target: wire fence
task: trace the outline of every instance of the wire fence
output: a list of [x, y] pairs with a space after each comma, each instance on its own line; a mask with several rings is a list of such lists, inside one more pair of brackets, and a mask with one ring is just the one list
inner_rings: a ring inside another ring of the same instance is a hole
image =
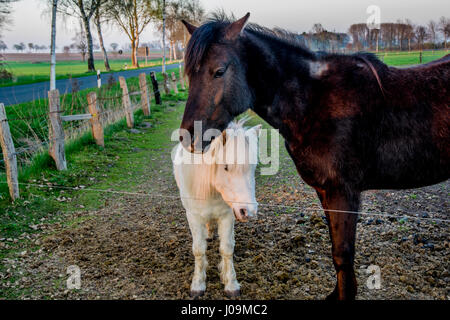
[[[73, 187], [50, 184], [18, 183], [19, 185], [44, 189], [51, 189], [91, 192], [97, 192], [102, 193], [123, 195], [127, 196], [146, 197], [150, 198], [154, 197], [166, 199], [173, 199], [199, 201], [206, 201], [206, 198], [200, 198], [185, 196], [165, 194], [144, 192], [138, 192], [92, 188], [81, 186]], [[328, 212], [347, 214], [366, 216], [370, 216], [382, 218], [408, 219], [429, 222], [438, 222], [446, 224], [450, 223], [450, 219], [445, 219], [430, 217], [423, 217], [419, 215], [423, 212], [415, 211], [408, 211], [401, 214], [379, 211], [374, 212], [364, 211], [351, 211], [345, 210], [327, 209]], [[319, 205], [316, 207], [304, 207], [296, 205], [277, 204], [261, 202], [257, 202], [258, 207], [276, 208], [283, 209], [293, 209], [302, 211], [315, 212], [323, 210]], [[256, 204], [251, 202], [246, 202], [226, 201], [230, 203], [243, 205]], [[316, 195], [316, 192], [311, 191], [299, 190], [299, 193]], [[432, 215], [440, 215], [441, 213], [428, 211], [427, 214]]]

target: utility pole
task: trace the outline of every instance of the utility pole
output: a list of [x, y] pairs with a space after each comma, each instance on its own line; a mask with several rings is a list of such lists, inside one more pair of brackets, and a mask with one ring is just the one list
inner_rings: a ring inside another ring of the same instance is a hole
[[165, 73], [166, 71], [166, 54], [165, 37], [165, 22], [166, 18], [165, 5], [165, 0], [163, 0], [162, 16], [163, 18], [163, 36], [162, 40], [163, 44], [163, 61], [162, 72]]
[[56, 88], [55, 76], [56, 58], [55, 46], [56, 30], [56, 22], [57, 4], [58, 0], [53, 0], [52, 12], [52, 16], [51, 37], [51, 55], [50, 82], [50, 90], [55, 90]]

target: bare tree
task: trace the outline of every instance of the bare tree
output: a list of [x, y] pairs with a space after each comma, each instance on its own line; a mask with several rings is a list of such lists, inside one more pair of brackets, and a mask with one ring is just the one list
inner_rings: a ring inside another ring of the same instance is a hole
[[94, 57], [93, 52], [93, 40], [90, 25], [91, 18], [92, 18], [100, 5], [104, 2], [110, 2], [105, 0], [61, 0], [58, 10], [62, 13], [69, 16], [74, 16], [80, 18], [83, 24], [84, 30], [86, 37], [88, 57], [87, 64], [88, 62], [88, 71], [95, 71]]
[[113, 50], [115, 52], [119, 46], [119, 44], [115, 43], [111, 43], [110, 46]]
[[153, 20], [155, 16], [153, 6], [159, 7], [159, 1], [155, 0], [154, 1], [148, 0], [108, 0], [105, 11], [110, 19], [125, 32], [130, 40], [132, 53], [131, 58], [133, 67], [138, 67], [137, 50], [139, 46], [140, 35], [148, 24]]
[[439, 19], [438, 26], [438, 30], [441, 31], [444, 37], [444, 48], [447, 49], [447, 40], [450, 36], [450, 19], [443, 16]]
[[86, 58], [86, 54], [88, 50], [88, 45], [86, 41], [86, 35], [84, 29], [81, 25], [83, 23], [80, 23], [80, 31], [77, 31], [75, 35], [72, 39], [75, 43], [72, 43], [70, 47], [74, 49], [77, 49], [80, 54], [81, 54], [83, 62], [85, 62]]
[[432, 42], [433, 48], [435, 48], [437, 35], [437, 24], [435, 21], [431, 20], [430, 20], [427, 26], [428, 28], [428, 32], [430, 39]]
[[423, 25], [418, 25], [415, 30], [415, 37], [418, 43], [419, 50], [422, 50], [423, 48], [424, 41], [427, 39], [428, 35], [426, 27], [422, 26]]
[[96, 10], [94, 19], [98, 34], [100, 45], [101, 50], [102, 50], [105, 67], [107, 71], [111, 70], [106, 50], [104, 44], [103, 37], [101, 29], [101, 20], [105, 15], [104, 8], [105, 10], [105, 3], [102, 3]]

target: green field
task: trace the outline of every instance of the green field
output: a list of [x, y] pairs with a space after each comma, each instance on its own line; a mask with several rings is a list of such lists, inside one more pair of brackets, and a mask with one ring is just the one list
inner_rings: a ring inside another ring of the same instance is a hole
[[[0, 80], [0, 86], [6, 86], [26, 84], [45, 81], [49, 81], [50, 62], [40, 62], [6, 61], [7, 70], [13, 74], [13, 80]], [[87, 63], [80, 61], [57, 61], [56, 68], [56, 79], [65, 79], [69, 77], [79, 77], [97, 74], [94, 72], [87, 72]], [[130, 59], [115, 59], [109, 61], [112, 72], [125, 70], [126, 64], [129, 69], [131, 64]], [[145, 65], [145, 61], [140, 61], [140, 67], [148, 67], [162, 64], [162, 58], [149, 60], [147, 65]], [[95, 60], [95, 65], [96, 69], [106, 72], [103, 60]]]
[[[383, 52], [375, 53], [379, 59], [388, 65], [395, 66], [400, 66], [415, 65], [420, 63], [420, 51], [413, 51], [409, 52], [405, 51], [399, 52]], [[422, 63], [427, 63], [434, 60], [438, 59], [444, 56], [450, 52], [450, 51], [446, 50], [437, 50], [433, 51], [422, 51]]]

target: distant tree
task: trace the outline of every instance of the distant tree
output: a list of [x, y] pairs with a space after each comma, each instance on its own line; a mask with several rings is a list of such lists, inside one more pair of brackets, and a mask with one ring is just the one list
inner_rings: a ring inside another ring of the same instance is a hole
[[28, 47], [30, 52], [33, 50], [35, 45], [32, 43], [28, 43]]
[[132, 65], [134, 67], [138, 67], [137, 50], [139, 46], [140, 35], [148, 24], [155, 18], [157, 10], [160, 5], [160, 0], [108, 0], [105, 11], [107, 14], [109, 19], [123, 30], [128, 37], [131, 43], [131, 47], [132, 55], [131, 53]]
[[435, 48], [437, 35], [437, 23], [434, 21], [432, 20], [431, 19], [427, 25], [428, 29], [428, 33], [429, 37], [432, 42], [433, 48]]
[[88, 49], [88, 47], [86, 35], [83, 27], [81, 26], [79, 31], [77, 31], [75, 35], [72, 39], [74, 41], [71, 45], [70, 47], [71, 49], [75, 49], [81, 54], [83, 62], [85, 62]]
[[113, 50], [115, 52], [119, 46], [117, 43], [111, 43], [110, 46]]
[[16, 51], [19, 52], [23, 50], [21, 45], [19, 44], [14, 44], [13, 46]]
[[428, 36], [427, 30], [425, 26], [419, 25], [415, 27], [415, 37], [417, 41], [419, 49], [420, 50], [424, 49], [423, 48], [424, 43]]
[[67, 55], [69, 54], [71, 49], [70, 46], [64, 46], [63, 48], [63, 52], [66, 56]]
[[446, 50], [447, 46], [447, 40], [450, 36], [450, 19], [443, 16], [439, 19], [438, 26], [438, 30], [441, 31], [444, 37], [444, 47]]
[[3, 52], [7, 49], [8, 49], [8, 46], [6, 44], [3, 40], [0, 40], [0, 51], [4, 51]]

